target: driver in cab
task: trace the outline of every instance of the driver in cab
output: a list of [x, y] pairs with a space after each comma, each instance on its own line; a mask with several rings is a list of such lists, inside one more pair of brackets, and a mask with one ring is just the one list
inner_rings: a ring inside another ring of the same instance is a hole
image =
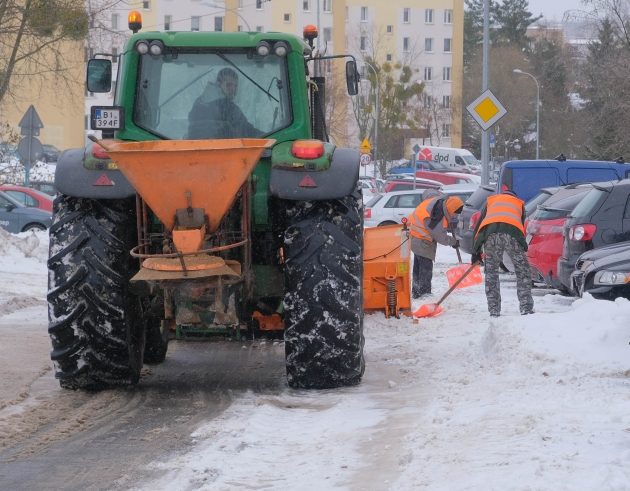
[[233, 100], [238, 90], [238, 74], [231, 68], [227, 67], [220, 70], [216, 79], [216, 86], [220, 87], [221, 95], [217, 100], [212, 98], [212, 91], [215, 84], [209, 83], [203, 93], [196, 100], [189, 114], [189, 126], [188, 135], [190, 139], [258, 137], [263, 133], [253, 126]]

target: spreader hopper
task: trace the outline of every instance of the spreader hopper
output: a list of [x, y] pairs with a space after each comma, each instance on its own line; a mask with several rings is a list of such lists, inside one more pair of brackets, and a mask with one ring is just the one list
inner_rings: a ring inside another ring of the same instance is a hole
[[176, 210], [191, 208], [202, 209], [207, 216], [210, 234], [215, 230], [235, 199], [237, 192], [251, 173], [265, 148], [270, 147], [276, 141], [269, 139], [226, 139], [222, 140], [163, 140], [136, 142], [110, 141], [103, 142], [103, 146], [146, 203], [169, 230], [174, 230]]

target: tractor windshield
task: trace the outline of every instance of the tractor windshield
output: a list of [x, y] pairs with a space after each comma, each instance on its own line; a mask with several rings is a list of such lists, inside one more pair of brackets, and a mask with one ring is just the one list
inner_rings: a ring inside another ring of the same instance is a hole
[[285, 58], [270, 55], [265, 57], [252, 56], [251, 52], [233, 53], [190, 53], [180, 52], [176, 55], [168, 54], [161, 57], [142, 56], [136, 100], [133, 116], [134, 123], [150, 132], [167, 139], [186, 139], [263, 137], [289, 125], [292, 118], [288, 95], [288, 84]]

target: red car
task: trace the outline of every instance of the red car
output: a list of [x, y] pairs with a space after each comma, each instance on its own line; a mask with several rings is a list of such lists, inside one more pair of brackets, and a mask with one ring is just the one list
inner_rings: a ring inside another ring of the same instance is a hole
[[27, 187], [21, 186], [4, 184], [6, 185], [0, 185], [0, 190], [3, 191], [13, 198], [26, 206], [37, 208], [47, 211], [52, 212], [53, 204], [53, 197], [40, 191]]
[[560, 188], [533, 212], [526, 223], [528, 250], [527, 254], [532, 272], [533, 281], [546, 284], [550, 287], [565, 290], [558, 278], [557, 261], [562, 254], [563, 246], [563, 227], [570, 213], [592, 187], [588, 183]]

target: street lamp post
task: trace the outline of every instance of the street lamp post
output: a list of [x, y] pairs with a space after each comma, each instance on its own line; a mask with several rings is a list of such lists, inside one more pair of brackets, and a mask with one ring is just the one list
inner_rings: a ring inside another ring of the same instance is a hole
[[533, 79], [536, 84], [537, 91], [536, 106], [536, 159], [539, 160], [540, 136], [540, 121], [539, 117], [540, 107], [540, 86], [538, 81], [536, 77], [530, 73], [523, 71], [519, 69], [514, 69], [513, 72], [519, 74], [528, 76]]
[[379, 113], [380, 103], [380, 85], [377, 72], [375, 68], [370, 62], [364, 61], [365, 65], [370, 68], [373, 72], [375, 76], [376, 97], [375, 98], [375, 115], [374, 138], [373, 154], [374, 156], [374, 178], [378, 177], [376, 173], [377, 163], [377, 159], [378, 137]]

